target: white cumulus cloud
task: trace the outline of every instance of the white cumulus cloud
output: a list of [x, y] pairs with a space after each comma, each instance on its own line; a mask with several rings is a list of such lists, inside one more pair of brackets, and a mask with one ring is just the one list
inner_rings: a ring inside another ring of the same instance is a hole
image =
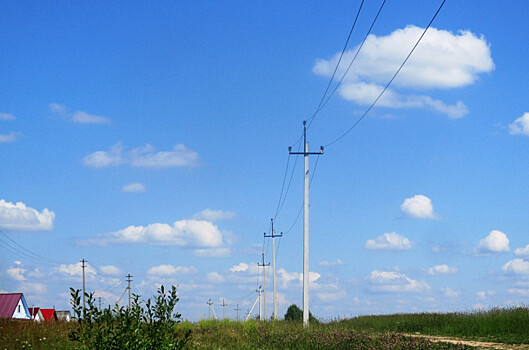
[[435, 219], [439, 217], [434, 211], [431, 199], [423, 195], [416, 195], [405, 200], [400, 207], [402, 212], [406, 217], [415, 218], [420, 218]]
[[[81, 262], [79, 262], [75, 264], [62, 264], [55, 268], [55, 272], [56, 271], [63, 275], [71, 277], [81, 277], [83, 271]], [[95, 269], [88, 264], [85, 264], [85, 276], [95, 276], [97, 273]]]
[[340, 259], [337, 259], [337, 260], [329, 262], [330, 261], [321, 261], [319, 264], [319, 266], [324, 266], [328, 267], [333, 266], [338, 266], [345, 265], [346, 263]]
[[226, 281], [226, 279], [221, 275], [217, 272], [209, 272], [206, 277], [209, 282], [214, 283], [222, 283]]
[[524, 135], [529, 136], [529, 113], [527, 112], [520, 117], [516, 119], [513, 123], [509, 124], [509, 130], [510, 134], [515, 135]]
[[458, 272], [458, 271], [457, 267], [445, 265], [446, 264], [441, 264], [443, 265], [437, 265], [429, 268], [428, 270], [428, 274], [432, 275], [449, 274], [454, 274]]
[[99, 270], [105, 274], [112, 275], [119, 275], [123, 274], [123, 270], [116, 266], [112, 265], [101, 265], [100, 267], [99, 265]]
[[15, 204], [5, 201], [3, 198], [0, 202], [0, 229], [16, 231], [49, 231], [53, 229], [53, 222], [55, 218], [55, 213], [45, 208], [40, 212], [37, 210], [27, 206], [23, 202], [18, 202]]
[[129, 151], [125, 151], [125, 149], [121, 143], [117, 143], [107, 151], [97, 151], [88, 155], [83, 158], [83, 165], [90, 167], [99, 168], [124, 164], [136, 167], [154, 168], [189, 167], [198, 166], [198, 154], [184, 145], [180, 144], [175, 145], [171, 151], [156, 151], [152, 145], [147, 144], [143, 147], [133, 149]]
[[500, 231], [494, 230], [489, 233], [488, 236], [480, 240], [478, 244], [478, 251], [481, 253], [495, 253], [506, 252], [510, 250], [509, 245], [509, 240], [506, 235], [506, 234]]
[[14, 142], [17, 140], [17, 136], [18, 134], [14, 132], [12, 132], [8, 134], [0, 134], [0, 143], [7, 143]]
[[151, 267], [147, 272], [148, 275], [165, 276], [178, 275], [194, 273], [197, 271], [195, 267], [191, 266], [187, 267], [188, 266], [175, 266], [168, 264], [162, 264], [164, 265], [155, 266]]
[[122, 192], [128, 193], [132, 193], [145, 192], [146, 190], [145, 186], [141, 183], [135, 182], [137, 183], [131, 183], [126, 185], [122, 187]]
[[370, 273], [367, 279], [369, 283], [369, 290], [376, 292], [423, 292], [430, 289], [430, 287], [426, 282], [414, 280], [407, 276], [406, 274], [394, 271], [385, 271], [375, 270]]
[[201, 219], [211, 221], [216, 221], [227, 220], [232, 219], [236, 217], [236, 214], [234, 212], [219, 210], [206, 209], [202, 211], [193, 215], [193, 218], [197, 219]]
[[0, 112], [0, 120], [14, 120], [17, 118], [13, 115], [8, 113], [4, 113]]
[[[430, 28], [425, 36], [393, 83], [394, 88], [404, 88], [409, 90], [442, 89], [461, 87], [472, 84], [479, 78], [479, 74], [492, 71], [494, 68], [489, 45], [483, 36], [477, 35], [469, 31], [460, 31], [455, 34], [449, 31]], [[411, 24], [402, 29], [398, 29], [385, 36], [370, 35], [344, 79], [340, 92], [343, 98], [354, 101], [359, 104], [371, 104], [380, 93], [383, 87], [398, 69], [424, 30]], [[415, 95], [403, 96], [394, 90], [388, 89], [379, 102], [382, 106], [394, 108], [429, 108], [445, 114], [452, 118], [460, 118], [469, 111], [462, 101], [450, 105], [425, 95]], [[315, 74], [331, 77], [340, 55], [336, 54], [331, 60], [318, 59], [313, 68]], [[336, 75], [337, 80], [342, 77], [360, 46], [357, 46], [344, 54]]]
[[529, 244], [522, 248], [516, 248], [514, 252], [515, 255], [520, 256], [529, 256]]
[[529, 275], [529, 262], [524, 260], [520, 258], [515, 259], [508, 262], [502, 266], [502, 270], [507, 273], [510, 273], [524, 275]]
[[448, 287], [442, 289], [446, 297], [452, 299], [456, 299], [460, 297], [461, 293], [460, 291], [452, 289]]
[[194, 254], [198, 256], [209, 257], [223, 257], [227, 256], [231, 253], [231, 249], [225, 245], [223, 235], [220, 231], [217, 226], [210, 222], [202, 220], [189, 219], [176, 221], [172, 225], [160, 223], [156, 223], [145, 226], [130, 226], [114, 232], [100, 234], [92, 238], [78, 242], [82, 245], [97, 245], [104, 246], [108, 245], [131, 244], [169, 245], [193, 249]]
[[15, 280], [20, 281], [25, 281], [26, 279], [27, 278], [23, 275], [26, 271], [27, 270], [21, 267], [9, 267], [7, 271], [8, 276]]
[[236, 265], [229, 269], [232, 272], [242, 272], [248, 270], [249, 266], [247, 263], [242, 262], [237, 265]]
[[381, 236], [377, 237], [373, 240], [368, 240], [365, 245], [365, 248], [371, 250], [407, 250], [411, 249], [412, 245], [408, 238], [407, 238], [394, 232], [389, 233], [385, 233]]
[[49, 108], [50, 112], [52, 112], [53, 116], [56, 117], [80, 124], [110, 124], [111, 122], [110, 118], [102, 116], [92, 114], [82, 111], [76, 111], [72, 113], [70, 112], [68, 107], [62, 104], [54, 103], [50, 103]]

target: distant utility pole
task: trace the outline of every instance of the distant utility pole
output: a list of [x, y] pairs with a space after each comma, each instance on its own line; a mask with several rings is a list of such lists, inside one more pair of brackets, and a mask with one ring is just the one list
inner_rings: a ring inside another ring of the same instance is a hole
[[210, 298], [209, 300], [206, 304], [210, 305], [209, 306], [209, 314], [208, 319], [211, 320], [211, 312], [213, 303]]
[[264, 317], [265, 321], [267, 319], [266, 314], [266, 266], [270, 266], [270, 263], [266, 264], [264, 262], [264, 253], [262, 253], [262, 263], [258, 263], [258, 266], [263, 267], [263, 301]]
[[309, 144], [306, 139], [306, 121], [303, 121], [304, 131], [303, 136], [304, 148], [304, 152], [292, 152], [292, 147], [289, 147], [289, 153], [293, 155], [304, 155], [304, 227], [303, 250], [303, 323], [304, 327], [308, 327], [309, 323], [309, 155], [322, 155], [324, 150], [322, 145], [320, 148], [320, 152], [309, 152]]
[[236, 319], [238, 323], [239, 321], [239, 310], [242, 310], [239, 308], [239, 304], [238, 303], [235, 309], [234, 309], [236, 312]]
[[98, 297], [99, 303], [99, 308], [101, 311], [102, 307], [102, 298], [100, 297]]
[[261, 298], [262, 290], [262, 286], [260, 285], [256, 291], [257, 293], [258, 291], [259, 308], [259, 318], [262, 322], [263, 319], [261, 311]]
[[84, 263], [88, 262], [83, 258], [81, 261], [82, 272], [83, 288], [83, 318], [84, 318], [86, 310], [85, 293], [86, 295], [85, 284], [85, 270], [86, 264]]
[[130, 275], [130, 273], [125, 277], [127, 278], [128, 286], [128, 291], [129, 303], [128, 307], [130, 311], [131, 309], [131, 285], [132, 277], [134, 277]]
[[223, 319], [225, 319], [225, 306], [227, 306], [226, 302], [225, 304], [225, 299], [223, 298], [222, 300], [222, 304], [221, 305], [223, 308]]
[[272, 234], [268, 236], [265, 232], [263, 237], [268, 238], [272, 238], [273, 260], [273, 264], [272, 262], [273, 268], [273, 318], [274, 320], [278, 319], [277, 314], [277, 302], [276, 281], [276, 256], [275, 241], [275, 237], [282, 237], [283, 233], [281, 233], [278, 235], [275, 234], [273, 218], [271, 220], [272, 230]]

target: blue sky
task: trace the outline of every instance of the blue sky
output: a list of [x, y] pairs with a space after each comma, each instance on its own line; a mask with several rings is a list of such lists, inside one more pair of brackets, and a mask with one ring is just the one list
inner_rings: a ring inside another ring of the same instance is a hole
[[[58, 1], [54, 3], [21, 1], [5, 3], [0, 14], [0, 162], [0, 291], [25, 293], [30, 306], [68, 308], [68, 289], [81, 287], [80, 259], [88, 259], [87, 288], [107, 304], [114, 304], [125, 288], [125, 274], [133, 274], [132, 291], [148, 298], [160, 284], [178, 284], [181, 300], [177, 308], [186, 319], [197, 320], [207, 316], [209, 298], [219, 316], [223, 297], [229, 304], [225, 314], [233, 319], [237, 302], [244, 313], [254, 301], [262, 272], [256, 267], [264, 250], [266, 262], [272, 261], [271, 241], [262, 237], [274, 216], [276, 232], [286, 232], [277, 242], [278, 314], [283, 316], [290, 303], [301, 305], [302, 217], [295, 221], [303, 199], [302, 159], [289, 158], [287, 146], [295, 146], [302, 131], [302, 121], [312, 117], [332, 75], [361, 1], [311, 2], [220, 2], [172, 1], [119, 3]], [[498, 2], [448, 1], [401, 72], [373, 109], [348, 135], [332, 143], [359, 119], [399, 67], [438, 8], [440, 1], [388, 1], [340, 87], [310, 125], [307, 136], [313, 151], [326, 144], [324, 156], [311, 157], [310, 230], [311, 313], [322, 318], [398, 312], [465, 310], [528, 303], [529, 291], [528, 186], [529, 108], [527, 104], [528, 3], [524, 1]], [[343, 76], [382, 2], [365, 2], [335, 77]], [[287, 164], [286, 189], [292, 173], [292, 181], [280, 212], [276, 215]], [[268, 316], [272, 309], [270, 288], [267, 294]]]

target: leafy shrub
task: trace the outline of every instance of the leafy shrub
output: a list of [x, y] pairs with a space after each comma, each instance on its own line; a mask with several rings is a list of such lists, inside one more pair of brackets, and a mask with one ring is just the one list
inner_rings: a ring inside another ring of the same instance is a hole
[[[284, 317], [285, 321], [302, 321], [303, 319], [303, 312], [297, 305], [293, 304], [291, 305], [290, 305]], [[314, 317], [310, 311], [309, 312], [309, 322], [312, 323], [318, 322], [316, 318]]]
[[119, 306], [101, 310], [96, 307], [93, 293], [86, 295], [88, 307], [84, 311], [81, 303], [80, 290], [71, 289], [71, 304], [79, 323], [72, 330], [69, 335], [70, 339], [78, 342], [88, 349], [127, 349], [131, 350], [152, 349], [170, 350], [183, 348], [187, 342], [191, 332], [190, 329], [177, 330], [175, 325], [180, 322], [181, 315], [173, 312], [178, 299], [175, 286], [167, 292], [162, 285], [158, 290], [153, 304], [149, 298], [143, 307], [138, 295], [133, 294], [133, 298], [130, 310]]

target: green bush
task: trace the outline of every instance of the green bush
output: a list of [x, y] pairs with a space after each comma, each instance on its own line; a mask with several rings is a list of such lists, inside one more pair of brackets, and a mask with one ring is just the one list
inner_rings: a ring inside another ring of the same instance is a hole
[[139, 296], [134, 294], [130, 310], [119, 306], [101, 310], [96, 307], [93, 293], [86, 295], [88, 307], [84, 311], [81, 303], [80, 290], [71, 289], [71, 304], [79, 323], [69, 334], [70, 339], [79, 342], [84, 348], [93, 349], [127, 349], [131, 350], [154, 349], [168, 350], [182, 349], [187, 342], [191, 332], [188, 328], [176, 329], [176, 324], [180, 322], [181, 314], [173, 313], [178, 299], [175, 286], [168, 292], [161, 286], [152, 304], [150, 299], [142, 306], [143, 302], [139, 300]]

